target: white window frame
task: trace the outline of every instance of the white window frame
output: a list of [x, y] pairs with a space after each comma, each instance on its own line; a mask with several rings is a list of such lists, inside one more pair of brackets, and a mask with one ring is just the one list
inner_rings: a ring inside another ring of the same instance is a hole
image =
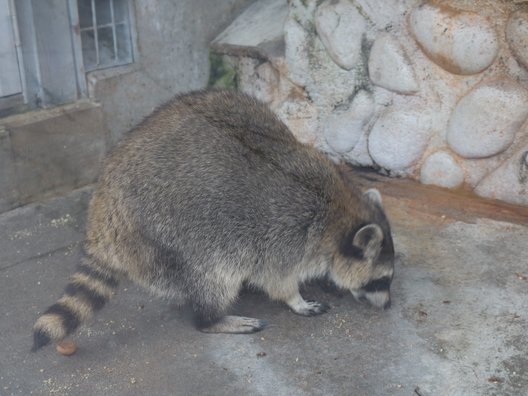
[[[87, 72], [126, 65], [133, 63], [135, 59], [135, 54], [136, 50], [133, 44], [133, 35], [132, 16], [131, 9], [132, 3], [128, 0], [124, 0], [127, 4], [127, 13], [125, 22], [116, 22], [114, 13], [115, 9], [114, 0], [108, 0], [110, 9], [111, 21], [102, 25], [97, 21], [97, 16], [95, 0], [90, 0], [92, 13], [92, 25], [89, 27], [81, 27], [79, 21], [78, 0], [70, 0], [71, 18], [73, 23], [74, 18], [76, 23], [71, 25], [75, 27], [75, 34], [81, 37], [79, 42], [82, 44], [82, 32], [93, 30], [96, 54], [96, 64], [92, 66], [86, 65], [83, 60], [84, 68]], [[115, 60], [113, 63], [101, 64], [101, 60], [100, 56], [101, 50], [101, 42], [98, 36], [98, 30], [105, 27], [112, 29], [113, 49]], [[117, 29], [118, 25], [123, 25], [127, 27], [129, 39], [129, 58], [118, 62], [117, 58], [119, 53], [118, 48]], [[82, 47], [81, 52], [82, 55]]]

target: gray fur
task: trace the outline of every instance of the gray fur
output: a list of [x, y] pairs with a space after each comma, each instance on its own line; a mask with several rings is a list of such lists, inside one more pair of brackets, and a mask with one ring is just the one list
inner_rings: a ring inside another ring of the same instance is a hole
[[[223, 317], [223, 313], [236, 300], [243, 283], [263, 289], [273, 299], [284, 301], [294, 312], [304, 315], [321, 314], [329, 308], [325, 304], [304, 301], [298, 291], [299, 284], [310, 279], [327, 276], [339, 285], [352, 291], [360, 289], [374, 279], [392, 276], [394, 254], [389, 226], [380, 204], [379, 193], [362, 194], [346, 187], [331, 162], [314, 149], [298, 142], [287, 128], [267, 107], [248, 96], [230, 91], [202, 91], [178, 97], [162, 107], [133, 130], [109, 158], [90, 205], [87, 235], [86, 254], [109, 272], [130, 278], [158, 295], [191, 304], [197, 313], [199, 326], [203, 331], [241, 333], [260, 330], [264, 323], [252, 318]], [[355, 231], [369, 224], [371, 233], [366, 233], [357, 247], [350, 247], [356, 239]]]

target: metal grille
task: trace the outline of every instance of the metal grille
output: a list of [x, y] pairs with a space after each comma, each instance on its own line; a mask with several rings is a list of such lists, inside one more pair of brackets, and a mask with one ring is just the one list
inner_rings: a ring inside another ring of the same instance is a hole
[[84, 67], [86, 71], [96, 70], [129, 63], [133, 62], [133, 57], [128, 0], [77, 0], [81, 37], [83, 59]]

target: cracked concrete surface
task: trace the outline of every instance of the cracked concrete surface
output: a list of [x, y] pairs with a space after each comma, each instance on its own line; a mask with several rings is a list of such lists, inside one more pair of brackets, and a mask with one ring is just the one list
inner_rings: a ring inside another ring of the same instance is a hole
[[[234, 395], [528, 395], [528, 258], [526, 252], [528, 229], [525, 225], [488, 219], [483, 214], [471, 219], [442, 212], [430, 196], [405, 200], [388, 187], [385, 203], [393, 228], [395, 243], [400, 256], [393, 285], [393, 307], [384, 313], [354, 301], [350, 294], [341, 297], [326, 293], [313, 284], [303, 290], [305, 296], [330, 303], [332, 309], [325, 315], [309, 318], [296, 316], [284, 305], [272, 302], [260, 293], [243, 293], [233, 312], [265, 319], [271, 324], [263, 332], [247, 335], [201, 334], [192, 327], [189, 310], [175, 308], [168, 302], [156, 299], [129, 283], [122, 283], [116, 297], [100, 312], [89, 326], [80, 330], [74, 338], [78, 345], [77, 353], [70, 357], [59, 356], [52, 346], [31, 354], [31, 328], [38, 314], [57, 299], [80, 257], [86, 207], [91, 191], [89, 187], [48, 202], [17, 209], [0, 216], [0, 395]], [[463, 211], [471, 211], [472, 201], [467, 198]]]

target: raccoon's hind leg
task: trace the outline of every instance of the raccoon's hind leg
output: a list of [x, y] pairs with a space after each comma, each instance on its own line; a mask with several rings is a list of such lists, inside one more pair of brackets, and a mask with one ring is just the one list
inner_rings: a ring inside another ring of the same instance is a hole
[[218, 287], [213, 287], [209, 284], [207, 293], [202, 293], [195, 295], [191, 298], [193, 308], [195, 315], [195, 325], [201, 331], [207, 333], [221, 333], [244, 334], [257, 332], [261, 330], [266, 326], [266, 322], [259, 319], [237, 316], [225, 316], [224, 312], [237, 297], [239, 289], [234, 285], [227, 287], [224, 285], [215, 285]]

